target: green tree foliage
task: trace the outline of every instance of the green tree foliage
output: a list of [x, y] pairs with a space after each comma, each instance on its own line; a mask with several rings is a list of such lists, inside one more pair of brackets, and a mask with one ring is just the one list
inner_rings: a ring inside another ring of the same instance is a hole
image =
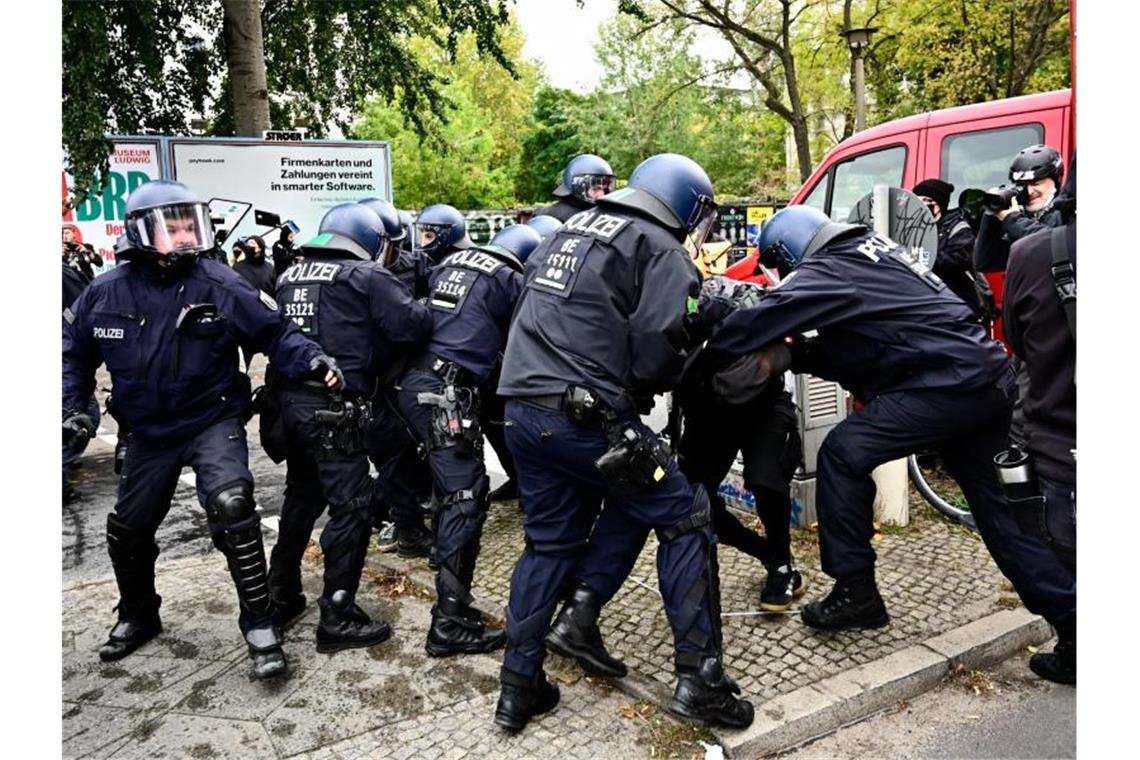
[[552, 191], [560, 181], [563, 170], [571, 158], [582, 153], [604, 153], [605, 146], [587, 146], [580, 126], [584, 115], [590, 113], [597, 98], [579, 95], [567, 90], [543, 86], [535, 96], [533, 110], [521, 143], [521, 156], [515, 182], [516, 197], [522, 202], [539, 203], [549, 200]]
[[[511, 206], [515, 203], [515, 184], [522, 152], [523, 125], [529, 120], [539, 75], [534, 65], [520, 60], [523, 36], [515, 20], [502, 30], [500, 43], [505, 56], [514, 61], [515, 78], [495, 62], [479, 57], [475, 35], [463, 35], [457, 39], [455, 61], [451, 61], [447, 50], [430, 39], [416, 39], [410, 47], [420, 66], [437, 73], [444, 82], [439, 95], [449, 103], [443, 119], [429, 111], [420, 113], [421, 123], [415, 125], [399, 107], [380, 97], [369, 101], [363, 117], [354, 127], [354, 133], [362, 138], [389, 140], [395, 158], [393, 170], [394, 197], [400, 206], [417, 208], [442, 201], [463, 208]], [[425, 139], [418, 126], [425, 127], [430, 136]], [[401, 88], [396, 88], [396, 100], [402, 98]]]
[[642, 23], [627, 16], [619, 16], [602, 28], [596, 54], [606, 73], [599, 92], [591, 98], [591, 110], [579, 117], [579, 137], [608, 159], [619, 176], [627, 176], [642, 160], [655, 153], [674, 152], [692, 157], [708, 171], [720, 196], [753, 196], [778, 192], [784, 167], [783, 128], [779, 118], [763, 107], [763, 98], [750, 90], [733, 89], [728, 78], [737, 66], [715, 66], [696, 56], [696, 39], [690, 26], [677, 22], [663, 23], [646, 29]]
[[[498, 33], [509, 17], [505, 0], [262, 0], [261, 13], [272, 125], [280, 127], [306, 123], [315, 137], [323, 135], [329, 122], [347, 129], [367, 98], [376, 94], [396, 102], [403, 116], [418, 129], [446, 118], [450, 104], [443, 92], [446, 82], [432, 61], [423, 61], [410, 50], [414, 38], [427, 38], [454, 58], [461, 35], [470, 35], [477, 50], [513, 73], [512, 57], [499, 44]], [[63, 141], [72, 175], [88, 177], [106, 165], [110, 150], [104, 134], [157, 132], [188, 135], [191, 118], [213, 112], [212, 135], [234, 134], [234, 108], [226, 75], [225, 39], [221, 33], [221, 4], [213, 0], [150, 0], [143, 2], [88, 0], [63, 4]], [[210, 92], [220, 76], [221, 86]]]
[[922, 0], [918, 2], [896, 2], [883, 9], [879, 32], [868, 63], [868, 82], [874, 93], [876, 121], [937, 109], [1069, 87], [1070, 61], [1068, 6], [1067, 0]]

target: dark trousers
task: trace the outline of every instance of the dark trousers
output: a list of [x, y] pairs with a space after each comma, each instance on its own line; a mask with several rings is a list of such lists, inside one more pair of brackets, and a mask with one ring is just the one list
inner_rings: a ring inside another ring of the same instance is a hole
[[[790, 563], [790, 502], [789, 483], [802, 456], [795, 406], [786, 391], [745, 405], [730, 405], [708, 400], [686, 405], [684, 433], [679, 446], [679, 469], [691, 483], [705, 486], [712, 506], [712, 522], [717, 541], [766, 560], [768, 566], [777, 567]], [[635, 565], [650, 529], [617, 519], [618, 515], [603, 511], [590, 542], [604, 541], [604, 548], [593, 548], [583, 560], [576, 576], [598, 594], [603, 604], [615, 595]], [[730, 512], [717, 491], [740, 450], [745, 460], [745, 484], [756, 496], [757, 512], [765, 529], [766, 537], [757, 535]]]
[[289, 444], [285, 491], [280, 520], [279, 538], [271, 554], [269, 578], [271, 588], [278, 600], [301, 594], [301, 561], [315, 523], [327, 505], [330, 518], [321, 532], [320, 542], [324, 560], [324, 588], [322, 598], [328, 601], [337, 590], [345, 590], [352, 597], [358, 588], [371, 530], [369, 507], [372, 483], [366, 454], [362, 445], [346, 450], [328, 450], [320, 446], [324, 429], [315, 416], [316, 411], [330, 408], [330, 396], [320, 389], [304, 390], [281, 389], [279, 393], [282, 419]]
[[1053, 550], [1058, 560], [1069, 572], [1075, 581], [1077, 573], [1076, 560], [1076, 485], [1054, 481], [1038, 476], [1042, 499], [1036, 506], [1031, 516], [1036, 530]]
[[397, 411], [394, 389], [379, 393], [372, 401], [373, 417], [365, 434], [365, 444], [369, 458], [375, 466], [378, 474], [374, 482], [372, 496], [372, 517], [374, 525], [389, 519], [397, 525], [397, 530], [423, 526], [423, 516], [419, 504], [431, 498], [431, 474], [426, 458], [420, 455], [417, 440]]
[[756, 512], [765, 529], [767, 564], [776, 567], [790, 563], [790, 523], [791, 515], [790, 482], [802, 458], [802, 448], [795, 405], [786, 391], [767, 393], [749, 404], [731, 405], [710, 400], [685, 404], [685, 426], [679, 449], [681, 469], [691, 482], [704, 484], [713, 504], [714, 525], [719, 542], [755, 555], [758, 547], [756, 534], [746, 527], [728, 510], [717, 491], [735, 460], [737, 452], [741, 452], [744, 464], [744, 485], [756, 496]]
[[131, 550], [125, 553], [129, 558], [126, 563], [112, 554], [120, 589], [124, 589], [124, 574], [143, 581], [134, 585], [138, 597], [153, 596], [153, 578], [158, 549], [153, 537], [168, 512], [183, 466], [191, 466], [196, 476], [196, 488], [199, 501], [209, 514], [211, 501], [222, 490], [244, 485], [252, 495], [253, 478], [248, 467], [248, 452], [245, 428], [239, 418], [229, 418], [215, 423], [187, 441], [167, 445], [134, 438], [127, 452], [119, 482], [117, 500], [112, 515], [123, 533], [130, 536]]
[[517, 472], [512, 455], [506, 443], [505, 428], [505, 399], [495, 395], [493, 386], [483, 395], [480, 419], [480, 423], [484, 435], [494, 451], [509, 481], [516, 481]]
[[1011, 580], [1028, 609], [1055, 624], [1075, 614], [1075, 583], [1040, 536], [1022, 530], [1001, 489], [992, 458], [1007, 447], [1014, 379], [1010, 375], [997, 386], [970, 391], [929, 390], [888, 393], [879, 396], [838, 425], [826, 438], [818, 454], [818, 509], [822, 569], [833, 578], [847, 578], [873, 571], [876, 555], [871, 547], [873, 504], [876, 488], [870, 474], [877, 465], [907, 456], [920, 448], [933, 448], [940, 454], [949, 474], [961, 486], [984, 542], [1000, 570]]
[[[398, 410], [422, 445], [426, 447], [436, 502], [435, 561], [439, 566], [436, 583], [438, 598], [451, 597], [465, 604], [470, 602], [470, 590], [488, 504], [487, 499], [488, 487], [480, 440], [471, 452], [440, 441], [434, 429], [434, 407], [417, 401], [418, 394], [425, 392], [441, 394], [446, 385], [438, 375], [428, 370], [412, 369], [400, 381], [397, 394]], [[477, 418], [479, 410], [476, 406], [467, 412], [471, 417]], [[471, 388], [459, 387], [459, 394], [470, 393]]]
[[[660, 542], [657, 558], [660, 589], [674, 634], [675, 649], [680, 656], [707, 655], [719, 652], [719, 614], [715, 575], [715, 547], [709, 526], [694, 520], [687, 529], [678, 527], [693, 517], [703, 496], [703, 488], [696, 492], [675, 464], [670, 464], [665, 479], [649, 490], [628, 497], [612, 492], [593, 463], [610, 447], [601, 428], [580, 427], [562, 413], [508, 398], [506, 408], [507, 442], [516, 461], [527, 546], [513, 571], [507, 615], [507, 647], [503, 666], [526, 677], [540, 670], [545, 654], [544, 641], [553, 611], [566, 582], [578, 564], [629, 556], [629, 536], [644, 536], [650, 528], [670, 534]], [[652, 432], [631, 415], [625, 422], [650, 436]], [[606, 505], [590, 536], [603, 499]], [[611, 567], [624, 578], [629, 568]]]

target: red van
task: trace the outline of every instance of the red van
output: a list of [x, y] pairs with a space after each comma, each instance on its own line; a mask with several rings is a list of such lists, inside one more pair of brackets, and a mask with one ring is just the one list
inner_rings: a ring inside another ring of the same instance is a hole
[[[895, 120], [862, 131], [833, 148], [789, 203], [813, 205], [838, 221], [846, 221], [852, 206], [878, 183], [910, 189], [926, 178], [937, 177], [955, 185], [950, 207], [957, 207], [959, 193], [968, 188], [986, 189], [1009, 182], [1009, 165], [1018, 151], [1029, 145], [1044, 143], [1059, 150], [1068, 166], [1072, 145], [1070, 112], [1072, 105], [1070, 89], [941, 110]], [[726, 273], [734, 277], [754, 268], [755, 258], [751, 256]], [[987, 275], [1000, 305], [1004, 275]]]

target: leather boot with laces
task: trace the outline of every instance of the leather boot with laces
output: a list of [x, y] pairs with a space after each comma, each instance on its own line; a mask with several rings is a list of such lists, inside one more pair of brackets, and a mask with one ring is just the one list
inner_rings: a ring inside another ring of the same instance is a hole
[[320, 610], [320, 621], [317, 628], [317, 651], [324, 653], [333, 652], [345, 649], [367, 647], [381, 643], [389, 638], [391, 630], [388, 624], [381, 620], [373, 621], [362, 609], [358, 607], [346, 591], [340, 590], [332, 594], [332, 599], [328, 600], [323, 597], [319, 600]]
[[514, 733], [524, 728], [531, 718], [550, 711], [559, 703], [560, 692], [557, 686], [547, 680], [543, 671], [539, 670], [534, 676], [529, 678], [503, 667], [500, 672], [501, 690], [493, 722], [509, 732]]
[[481, 612], [450, 597], [444, 597], [432, 609], [432, 621], [427, 635], [426, 652], [433, 657], [443, 657], [458, 654], [474, 654], [491, 652], [503, 647], [506, 642], [506, 635], [503, 630], [486, 627]]
[[668, 709], [674, 715], [690, 720], [710, 725], [720, 725], [732, 728], [744, 728], [750, 725], [754, 718], [754, 709], [751, 703], [736, 696], [741, 693], [741, 689], [731, 677], [724, 673], [718, 657], [710, 656], [701, 659], [698, 665], [677, 663], [678, 681], [672, 701]]
[[612, 677], [625, 677], [628, 671], [624, 663], [610, 655], [606, 649], [597, 623], [601, 605], [596, 593], [587, 585], [583, 583], [576, 587], [571, 597], [562, 608], [545, 640], [548, 649], [564, 657], [574, 658], [588, 674]]
[[837, 581], [833, 589], [824, 599], [811, 602], [804, 607], [801, 616], [804, 623], [814, 628], [824, 630], [859, 629], [871, 629], [883, 627], [889, 624], [889, 616], [876, 585], [873, 572]]

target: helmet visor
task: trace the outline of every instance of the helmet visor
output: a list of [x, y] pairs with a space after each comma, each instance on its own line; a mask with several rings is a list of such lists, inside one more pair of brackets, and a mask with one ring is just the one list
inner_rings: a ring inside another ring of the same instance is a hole
[[614, 175], [582, 174], [573, 176], [571, 191], [573, 195], [581, 200], [592, 203], [613, 191], [616, 183]]
[[427, 253], [432, 253], [446, 248], [450, 242], [450, 225], [427, 224], [415, 223], [414, 228], [414, 237], [413, 244], [415, 249]]
[[688, 239], [692, 247], [691, 250], [699, 252], [703, 247], [714, 230], [718, 221], [718, 205], [710, 198], [702, 197], [693, 212], [693, 219], [686, 225], [689, 231]]
[[126, 225], [131, 228], [137, 237], [139, 247], [163, 254], [201, 252], [212, 250], [215, 242], [214, 230], [207, 206], [203, 203], [192, 203], [163, 206], [138, 212], [126, 221]]

